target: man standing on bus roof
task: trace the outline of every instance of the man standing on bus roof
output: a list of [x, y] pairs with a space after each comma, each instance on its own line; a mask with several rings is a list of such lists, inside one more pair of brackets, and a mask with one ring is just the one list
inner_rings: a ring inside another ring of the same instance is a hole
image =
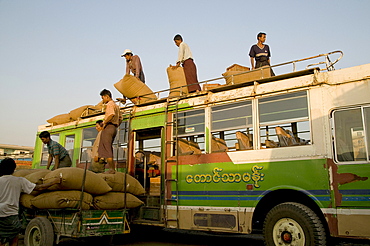
[[[259, 68], [263, 66], [270, 66], [270, 58], [271, 56], [270, 49], [268, 45], [263, 43], [266, 41], [266, 33], [260, 32], [257, 36], [258, 43], [252, 46], [249, 53], [252, 70]], [[271, 75], [273, 76], [275, 75], [271, 68]]]
[[18, 213], [19, 213], [19, 199], [22, 192], [28, 194], [29, 194], [34, 190], [44, 190], [55, 184], [61, 183], [61, 178], [56, 178], [51, 182], [43, 184], [37, 185], [27, 180], [26, 178], [13, 176], [14, 170], [16, 169], [16, 165], [15, 161], [11, 158], [6, 158], [0, 162], [0, 187], [2, 187], [0, 190], [0, 246], [5, 246], [7, 242], [9, 246], [18, 246], [18, 236], [22, 229]]
[[192, 52], [187, 44], [183, 42], [182, 36], [180, 34], [176, 34], [174, 38], [175, 43], [179, 48], [178, 54], [178, 58], [175, 66], [171, 66], [175, 69], [181, 65], [179, 64], [182, 64], [184, 71], [186, 82], [188, 86], [188, 90], [190, 93], [193, 92], [200, 91], [201, 89], [198, 82], [197, 73], [197, 69], [195, 64], [193, 60]]
[[112, 99], [111, 91], [105, 89], [99, 92], [104, 104], [106, 104], [105, 116], [103, 122], [103, 129], [101, 133], [100, 141], [98, 151], [99, 158], [103, 158], [108, 162], [109, 170], [105, 173], [115, 173], [115, 166], [113, 160], [113, 148], [112, 144], [117, 133], [117, 128], [121, 123], [123, 118], [120, 111], [119, 107], [116, 105]]
[[126, 74], [130, 74], [130, 70], [132, 72], [134, 76], [144, 83], [145, 83], [145, 78], [142, 65], [140, 59], [138, 55], [133, 55], [132, 51], [130, 49], [126, 49], [121, 56], [126, 58]]
[[47, 145], [49, 155], [46, 169], [49, 169], [53, 159], [55, 160], [54, 167], [51, 169], [53, 170], [64, 167], [68, 167], [72, 166], [72, 162], [70, 157], [66, 149], [61, 145], [59, 143], [52, 140], [48, 131], [44, 131], [40, 133], [39, 137], [43, 143]]
[[91, 157], [92, 159], [91, 166], [90, 170], [96, 173], [103, 173], [105, 170], [105, 165], [106, 163], [104, 159], [103, 158], [99, 158], [98, 151], [101, 135], [101, 133], [103, 129], [103, 120], [98, 120], [95, 127], [98, 132], [97, 136], [92, 147]]

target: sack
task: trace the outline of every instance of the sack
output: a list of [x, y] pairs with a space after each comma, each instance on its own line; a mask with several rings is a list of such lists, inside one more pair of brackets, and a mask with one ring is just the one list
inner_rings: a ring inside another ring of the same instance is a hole
[[[119, 192], [124, 192], [125, 190], [124, 191], [125, 174], [123, 173], [117, 172], [114, 174], [109, 174], [99, 173], [98, 175], [103, 178], [112, 189], [112, 191]], [[140, 184], [138, 180], [126, 173], [126, 192], [130, 193], [134, 195], [141, 195], [145, 193], [145, 191], [141, 184]]]
[[217, 138], [213, 136], [212, 137], [211, 145], [212, 151], [213, 152], [223, 152], [228, 151], [228, 148], [226, 144], [225, 140], [221, 139], [222, 138]]
[[29, 208], [33, 208], [31, 201], [35, 196], [31, 194], [28, 194], [22, 193], [20, 197], [20, 204], [24, 207]]
[[[67, 167], [65, 168], [60, 168], [53, 171], [48, 174], [44, 177], [44, 183], [50, 182], [54, 179], [60, 177], [60, 174], [62, 174], [62, 183], [54, 185], [48, 188], [50, 190], [81, 190], [84, 173], [84, 169], [73, 167]], [[86, 170], [86, 176], [84, 188], [85, 192], [96, 195], [104, 194], [111, 191], [111, 187], [106, 183], [102, 177], [98, 176], [98, 174], [91, 172], [93, 171]]]
[[155, 100], [157, 100], [157, 97], [149, 87], [144, 83], [134, 76], [127, 74], [120, 81], [114, 84], [114, 87], [126, 97], [130, 99], [140, 97], [140, 100], [138, 100], [138, 103], [143, 103]]
[[46, 121], [49, 123], [55, 125], [63, 124], [71, 121], [71, 118], [69, 113], [65, 114], [62, 114], [55, 116], [52, 118]]
[[43, 170], [46, 170], [44, 169], [19, 169], [21, 170], [16, 170], [13, 174], [13, 176], [20, 177], [24, 177], [28, 175], [29, 174]]
[[[271, 77], [271, 71], [270, 67], [266, 67], [266, 68], [255, 70], [243, 74], [239, 74], [243, 72], [244, 71], [235, 71], [229, 70], [222, 74], [224, 77], [228, 85], [233, 84], [237, 84], [242, 83], [249, 82], [262, 79]], [[248, 71], [250, 70], [245, 70]]]
[[104, 210], [108, 210], [121, 209], [125, 208], [125, 198], [126, 200], [126, 207], [129, 208], [134, 208], [144, 204], [143, 202], [133, 195], [129, 193], [114, 192], [110, 192], [104, 195], [94, 197], [93, 201], [93, 205], [95, 209]]
[[91, 105], [85, 105], [87, 106], [82, 106], [73, 110], [71, 110], [69, 114], [70, 114], [71, 119], [74, 121], [81, 117], [87, 109], [87, 108], [92, 107], [94, 106]]
[[43, 179], [47, 174], [51, 172], [50, 170], [46, 169], [41, 169], [36, 172], [33, 172], [25, 176], [25, 178], [31, 182], [36, 184], [38, 185], [43, 184]]
[[[177, 97], [183, 94], [188, 94], [188, 89], [184, 72], [182, 67], [179, 67], [175, 69], [171, 68], [173, 67], [168, 67], [167, 70], [167, 74], [170, 86], [170, 92], [169, 97]], [[180, 87], [182, 88], [177, 88]]]
[[[41, 209], [49, 209], [72, 208], [79, 208], [81, 196], [81, 191], [72, 190], [70, 191], [56, 191], [44, 193], [37, 196], [31, 199], [31, 205], [35, 207]], [[89, 210], [93, 199], [91, 195], [85, 192], [84, 192], [83, 196], [82, 209], [85, 210]]]

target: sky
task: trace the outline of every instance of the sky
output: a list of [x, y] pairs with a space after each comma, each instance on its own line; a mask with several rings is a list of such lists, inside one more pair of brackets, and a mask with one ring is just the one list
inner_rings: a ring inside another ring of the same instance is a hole
[[[215, 0], [161, 1], [137, 0], [133, 1], [115, 0], [104, 1], [92, 0], [31, 0], [0, 0], [0, 143], [28, 146], [34, 146], [38, 125], [47, 124], [46, 120], [56, 115], [62, 114], [84, 105], [96, 105], [101, 99], [98, 93], [105, 88], [111, 90], [114, 98], [123, 96], [112, 86], [121, 79], [125, 73], [125, 60], [120, 56], [125, 49], [130, 49], [141, 58], [147, 85], [154, 91], [169, 89], [166, 68], [176, 62], [178, 49], [172, 38], [177, 34], [181, 34], [184, 40], [191, 48], [198, 71], [198, 79], [202, 81], [220, 77], [227, 67], [235, 63], [250, 67], [249, 48], [256, 43], [256, 35], [260, 32], [268, 33], [266, 43], [270, 46], [272, 65], [339, 50], [343, 51], [344, 55], [334, 68], [339, 69], [370, 63], [369, 1], [365, 0], [286, 0], [282, 1], [276, 0], [255, 1], [245, 0]], [[215, 83], [225, 83], [221, 80]]]

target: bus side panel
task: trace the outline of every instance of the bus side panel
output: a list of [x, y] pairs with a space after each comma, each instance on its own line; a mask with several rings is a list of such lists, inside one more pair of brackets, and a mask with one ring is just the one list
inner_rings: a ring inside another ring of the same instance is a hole
[[[320, 208], [327, 208], [331, 206], [331, 195], [328, 181], [329, 179], [325, 159], [296, 160], [273, 162], [245, 163], [236, 164], [232, 162], [227, 152], [210, 154], [190, 156], [183, 156], [179, 157], [179, 198], [179, 204], [182, 209], [199, 209], [196, 207], [203, 207], [203, 211], [212, 211], [218, 210], [219, 215], [237, 211], [240, 221], [240, 231], [249, 232], [254, 209], [262, 198], [270, 192], [282, 189], [288, 189], [297, 190], [303, 192], [317, 203]], [[193, 227], [202, 228], [196, 220], [195, 213], [192, 213]], [[175, 185], [172, 185], [172, 198], [176, 198]], [[173, 166], [172, 173], [175, 174], [175, 166]], [[206, 222], [205, 227], [210, 226]]]
[[329, 160], [329, 165], [332, 171], [332, 179], [333, 181], [332, 186], [335, 198], [335, 201], [337, 209], [337, 214], [338, 236], [352, 236], [369, 237], [370, 215], [370, 182], [369, 178], [370, 174], [370, 164], [362, 164], [338, 165]]

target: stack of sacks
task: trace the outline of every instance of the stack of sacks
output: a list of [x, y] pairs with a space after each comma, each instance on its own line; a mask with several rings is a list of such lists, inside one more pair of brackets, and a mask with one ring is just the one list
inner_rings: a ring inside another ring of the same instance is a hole
[[82, 106], [72, 110], [68, 113], [55, 116], [54, 117], [47, 120], [47, 122], [53, 125], [57, 125], [67, 123], [69, 122], [78, 120], [79, 118], [99, 113], [104, 112], [104, 106], [102, 101], [95, 105], [88, 105]]
[[112, 174], [107, 174], [101, 173], [97, 175], [103, 178], [112, 189], [112, 191], [100, 196], [95, 196], [93, 202], [94, 208], [99, 209], [121, 209], [125, 207], [125, 200], [126, 202], [126, 208], [134, 208], [139, 206], [144, 203], [136, 197], [145, 193], [144, 189], [138, 181], [138, 180], [127, 174], [116, 172], [118, 173]]
[[152, 101], [157, 100], [157, 97], [149, 87], [144, 83], [139, 80], [139, 79], [132, 75], [126, 74], [120, 81], [114, 84], [114, 87], [124, 96], [130, 99], [134, 104], [138, 104]]
[[[22, 194], [20, 201], [22, 205], [28, 208], [50, 209], [71, 208], [79, 208], [80, 206], [82, 194], [81, 193], [84, 176], [84, 170], [80, 168], [70, 167], [50, 171], [43, 169], [35, 169], [27, 174], [24, 171], [25, 178], [32, 182], [37, 184], [48, 183], [57, 178], [62, 177], [62, 183], [49, 187], [47, 191], [43, 192], [34, 191], [30, 195], [26, 194]], [[87, 170], [86, 174], [84, 187], [83, 200], [81, 205], [82, 209], [87, 210], [94, 206], [97, 209], [109, 209], [107, 208], [99, 208], [99, 206], [95, 206], [93, 196], [100, 197], [105, 194], [113, 194], [112, 189], [108, 184], [103, 177], [93, 172]], [[132, 194], [127, 194], [127, 199], [130, 204], [131, 205], [126, 207], [136, 207], [143, 204], [137, 197], [131, 198]], [[139, 182], [130, 176], [134, 180], [130, 180], [130, 189], [127, 190], [137, 193], [143, 193], [144, 191], [142, 187], [142, 191], [133, 181]], [[121, 196], [117, 196], [113, 199], [124, 203], [124, 198], [121, 197], [125, 195], [123, 192]], [[112, 207], [111, 209], [118, 209], [122, 207]], [[117, 175], [125, 175], [121, 173], [117, 173]], [[19, 176], [21, 173], [15, 173]]]
[[170, 84], [170, 92], [169, 97], [177, 97], [183, 94], [188, 94], [188, 89], [184, 72], [182, 67], [178, 67], [175, 69], [171, 67], [168, 67], [167, 70], [168, 79]]
[[[52, 171], [44, 169], [23, 169], [21, 170], [16, 170], [13, 174], [13, 176], [22, 177], [26, 178], [27, 179], [31, 182], [37, 184], [42, 184], [44, 176], [48, 173]], [[33, 207], [31, 203], [31, 199], [32, 199], [37, 195], [41, 193], [41, 191], [32, 191], [31, 194], [26, 194], [22, 193], [20, 197], [20, 202], [24, 207], [31, 208]]]

